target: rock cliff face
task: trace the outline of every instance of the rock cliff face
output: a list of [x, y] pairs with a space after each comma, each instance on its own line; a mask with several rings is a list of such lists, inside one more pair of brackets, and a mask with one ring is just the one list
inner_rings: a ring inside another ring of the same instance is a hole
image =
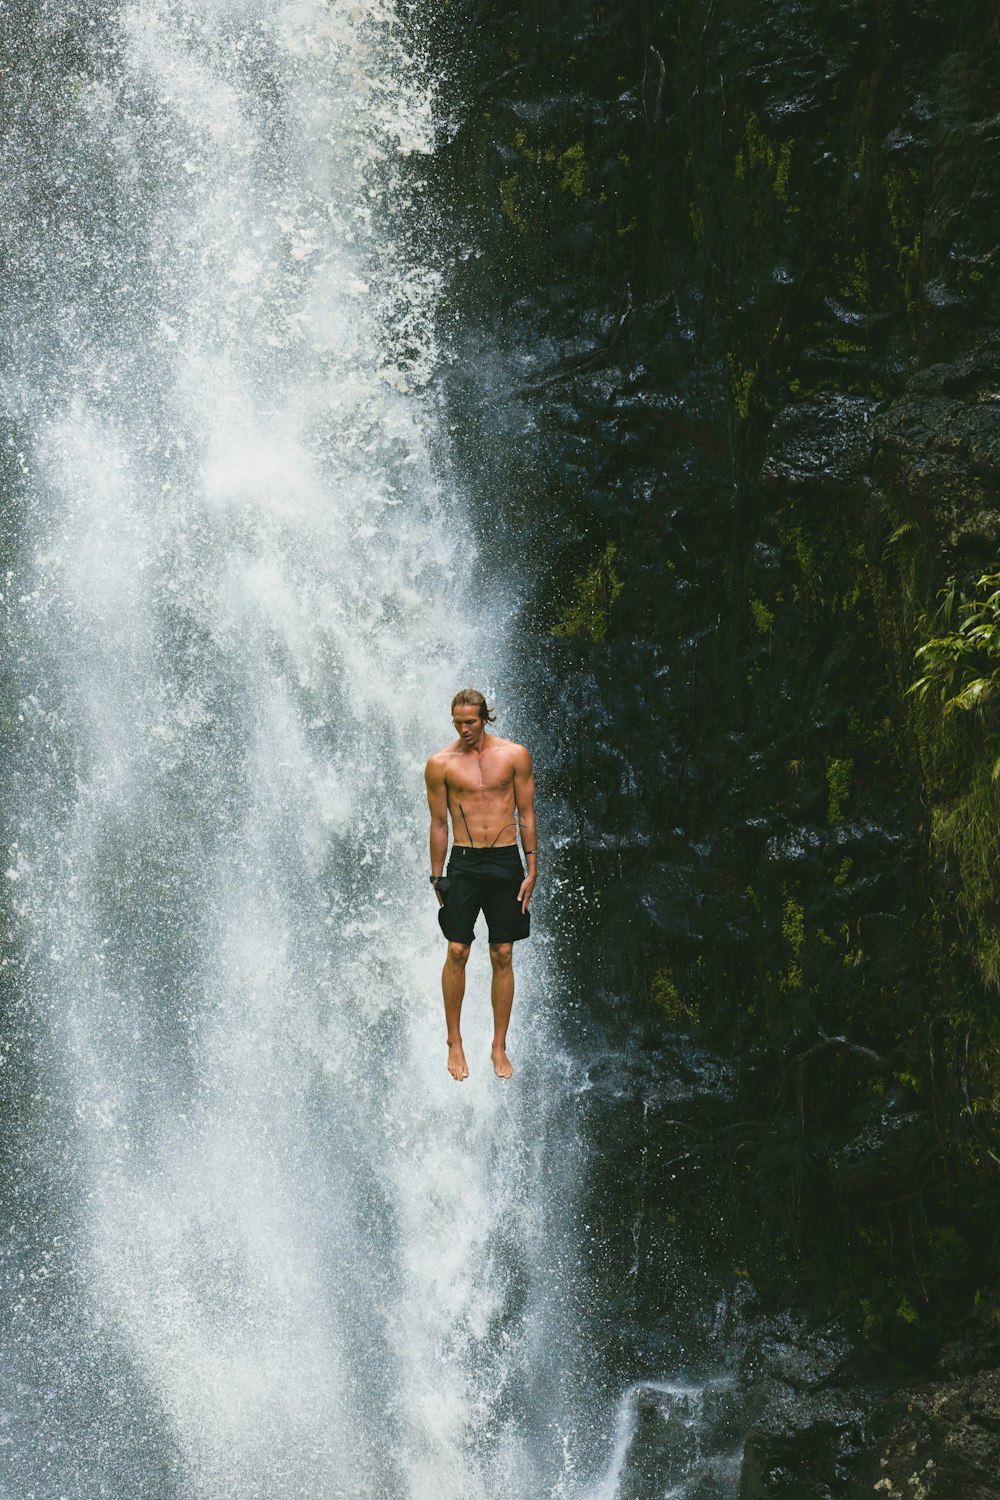
[[[605, 1167], [595, 1208], [606, 1264], [637, 1253], [604, 1354], [629, 1346], [651, 1368], [677, 1338], [677, 1309], [698, 1285], [751, 1283], [761, 1317], [798, 1303], [821, 1325], [845, 1328], [852, 1351], [833, 1383], [849, 1393], [808, 1458], [816, 1489], [780, 1487], [763, 1427], [746, 1452], [744, 1495], [846, 1493], [883, 1421], [859, 1391], [911, 1386], [946, 1344], [996, 1321], [1000, 1069], [997, 710], [943, 713], [937, 690], [913, 697], [914, 648], [941, 632], [940, 593], [953, 578], [952, 607], [1000, 564], [1000, 345], [996, 339], [1000, 40], [993, 5], [826, 0], [491, 4], [438, 10], [435, 41], [454, 88], [453, 132], [439, 159], [435, 199], [452, 218], [450, 400], [463, 479], [479, 498], [485, 551], [506, 560], [525, 641], [521, 733], [540, 748], [549, 872], [573, 898], [548, 907], [567, 975], [568, 1027], [597, 1084], [584, 1124]], [[930, 1391], [918, 1409], [936, 1433], [951, 1430], [960, 1399]], [[903, 1419], [878, 1484], [902, 1485]]]
[[847, 1492], [848, 1500], [868, 1500], [873, 1495], [882, 1500], [948, 1500], [949, 1496], [967, 1500], [992, 1500], [997, 1490], [997, 1476], [1000, 1471], [1000, 1378], [995, 1370], [966, 1380], [905, 1393], [890, 1404], [896, 1418], [888, 1436], [883, 1440]]

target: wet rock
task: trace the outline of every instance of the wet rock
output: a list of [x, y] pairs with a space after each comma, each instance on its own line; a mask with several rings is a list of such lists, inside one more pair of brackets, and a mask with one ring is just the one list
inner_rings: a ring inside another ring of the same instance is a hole
[[1000, 1304], [1000, 1289], [994, 1287], [979, 1296], [976, 1306], [957, 1331], [956, 1336], [948, 1340], [942, 1348], [938, 1360], [938, 1368], [943, 1374], [954, 1377], [965, 1376], [983, 1371], [1000, 1369], [1000, 1323], [997, 1318], [997, 1309]]
[[909, 506], [918, 505], [934, 523], [949, 548], [992, 561], [1000, 544], [1000, 508], [996, 505], [1000, 478], [1000, 346], [989, 338], [954, 362], [930, 366], [912, 380], [894, 409], [881, 414], [875, 425], [879, 467], [889, 484], [907, 495]]
[[747, 1391], [750, 1413], [757, 1413], [746, 1439], [738, 1494], [740, 1500], [834, 1500], [855, 1468], [868, 1434], [872, 1398], [854, 1389], [849, 1362], [851, 1340], [842, 1330], [817, 1328], [807, 1316], [791, 1310], [764, 1320], [749, 1341], [740, 1364], [740, 1382]]
[[764, 482], [792, 485], [816, 490], [832, 499], [846, 486], [871, 484], [869, 472], [874, 420], [877, 404], [873, 399], [836, 393], [827, 394], [784, 407], [771, 432], [762, 472]]
[[900, 1173], [919, 1150], [927, 1151], [933, 1144], [925, 1118], [920, 1112], [897, 1107], [881, 1109], [840, 1149], [833, 1154], [829, 1162], [831, 1181], [843, 1192], [873, 1191], [880, 1189], [888, 1193], [899, 1180]]
[[861, 1450], [864, 1432], [859, 1421], [848, 1418], [841, 1420], [821, 1420], [782, 1431], [762, 1430], [751, 1432], [746, 1442], [740, 1480], [739, 1500], [837, 1500]]
[[661, 862], [657, 862], [644, 876], [640, 898], [642, 908], [652, 923], [665, 934], [674, 935], [686, 934], [691, 930], [692, 922], [697, 920], [697, 913], [701, 900], [693, 869]]
[[747, 1345], [740, 1366], [741, 1378], [748, 1384], [768, 1380], [799, 1394], [825, 1389], [843, 1369], [850, 1343], [843, 1334], [817, 1328], [799, 1313], [787, 1311], [766, 1321]]
[[[666, 1488], [681, 1483], [700, 1467], [706, 1426], [710, 1426], [716, 1443], [728, 1432], [733, 1438], [739, 1421], [734, 1392], [727, 1388], [715, 1386], [650, 1386], [637, 1389], [634, 1395], [633, 1433], [620, 1474], [618, 1494], [631, 1500], [660, 1500]], [[719, 1493], [713, 1489], [702, 1493]]]
[[891, 1430], [869, 1456], [857, 1478], [844, 1490], [844, 1500], [996, 1500], [1000, 1483], [1000, 1372], [993, 1370], [946, 1385], [930, 1386], [895, 1397], [889, 1410], [896, 1414]]
[[[455, 363], [456, 462], [487, 519], [484, 557], [508, 552], [531, 607], [525, 613], [522, 701], [557, 702], [558, 712], [526, 731], [559, 809], [562, 956], [585, 1023], [582, 1042], [629, 1060], [587, 1080], [588, 1138], [602, 1145], [593, 1195], [603, 1234], [602, 1286], [617, 1312], [616, 1350], [694, 1338], [699, 1288], [741, 1266], [778, 1296], [793, 1264], [798, 1292], [822, 1306], [874, 1305], [888, 1342], [914, 1334], [893, 1309], [920, 1301], [921, 1355], [985, 1282], [997, 1215], [972, 1155], [946, 1032], [973, 991], [949, 899], [928, 856], [928, 807], [910, 714], [913, 626], [950, 573], [993, 564], [1000, 541], [1000, 339], [983, 331], [996, 326], [997, 163], [995, 6], [971, 0], [958, 23], [946, 0], [694, 4], [534, 7], [493, 0], [456, 31], [456, 56], [480, 71], [467, 124], [454, 139], [471, 211], [457, 238], [480, 248], [457, 272], [463, 317], [484, 329]], [[840, 1496], [867, 1429], [870, 1381], [842, 1370], [816, 1313], [814, 1336], [775, 1328], [742, 1373], [753, 1418], [743, 1477], [745, 1495]], [[551, 639], [552, 626], [611, 540], [622, 582], [602, 639]], [[665, 974], [729, 1074], [699, 1082], [675, 1055], [677, 1017], [652, 997]], [[635, 1457], [637, 1494], [670, 1459], [651, 1397]], [[933, 1233], [968, 1200], [967, 1268], [940, 1271]], [[989, 1340], [964, 1329], [953, 1370], [990, 1359]], [[643, 1073], [631, 1061], [648, 1047], [658, 1066]], [[992, 1016], [992, 999], [978, 996], [968, 1016]]]

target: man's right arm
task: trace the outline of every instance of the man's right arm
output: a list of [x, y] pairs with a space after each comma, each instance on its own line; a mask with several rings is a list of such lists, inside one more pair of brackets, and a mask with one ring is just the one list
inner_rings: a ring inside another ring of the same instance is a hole
[[446, 782], [444, 768], [435, 756], [426, 763], [425, 778], [430, 816], [430, 849], [431, 875], [438, 876], [443, 873], [448, 844], [448, 811]]

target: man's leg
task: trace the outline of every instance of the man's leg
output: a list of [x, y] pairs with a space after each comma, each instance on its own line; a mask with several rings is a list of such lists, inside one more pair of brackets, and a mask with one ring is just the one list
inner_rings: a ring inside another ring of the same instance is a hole
[[492, 976], [491, 997], [494, 1019], [494, 1034], [492, 1046], [493, 1066], [498, 1077], [509, 1079], [512, 1075], [512, 1067], [507, 1056], [505, 1047], [514, 994], [514, 975], [512, 963], [513, 947], [511, 943], [490, 943], [489, 948], [493, 972]]
[[463, 1049], [460, 1028], [460, 1018], [465, 988], [465, 970], [470, 951], [470, 945], [449, 941], [447, 955], [442, 975], [442, 987], [447, 1028], [449, 1073], [458, 1081], [466, 1079], [469, 1073]]

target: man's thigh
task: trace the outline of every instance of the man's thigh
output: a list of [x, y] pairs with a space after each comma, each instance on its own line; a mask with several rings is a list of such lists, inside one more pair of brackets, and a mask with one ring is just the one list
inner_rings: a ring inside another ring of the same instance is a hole
[[439, 909], [438, 918], [442, 932], [449, 941], [471, 944], [474, 940], [475, 922], [483, 905], [483, 893], [480, 880], [460, 870], [454, 875], [449, 874], [449, 883], [444, 896], [444, 905]]
[[510, 943], [526, 938], [530, 935], [530, 914], [522, 911], [518, 896], [524, 874], [519, 873], [515, 877], [501, 881], [491, 881], [483, 894], [482, 907], [489, 928], [489, 940], [491, 944]]

